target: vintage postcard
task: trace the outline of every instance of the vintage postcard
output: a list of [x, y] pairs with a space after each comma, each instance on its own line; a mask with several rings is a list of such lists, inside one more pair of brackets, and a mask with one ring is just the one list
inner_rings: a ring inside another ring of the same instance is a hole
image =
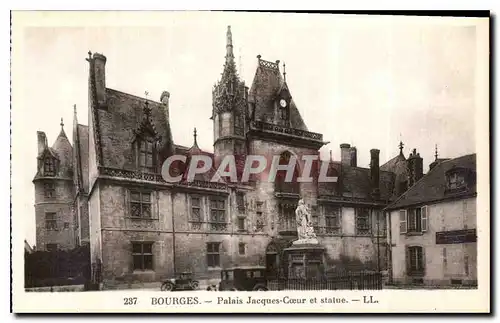
[[156, 312], [167, 313], [281, 313], [304, 312], [311, 313], [490, 312], [489, 80], [489, 12], [477, 13], [475, 17], [285, 13], [129, 11], [12, 12], [12, 297], [14, 313]]

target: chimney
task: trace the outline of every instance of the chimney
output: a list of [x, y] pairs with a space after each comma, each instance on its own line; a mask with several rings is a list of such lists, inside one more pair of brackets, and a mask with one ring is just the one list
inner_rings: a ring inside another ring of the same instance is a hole
[[344, 143], [340, 145], [341, 153], [341, 164], [344, 165], [350, 165], [351, 156], [350, 155], [350, 144], [349, 144]]
[[423, 177], [423, 159], [421, 158], [419, 153], [417, 153], [416, 149], [413, 149], [413, 150], [409, 157], [407, 161], [408, 162], [409, 178], [409, 187], [413, 186], [415, 183]]
[[371, 192], [372, 197], [376, 199], [380, 197], [380, 192], [379, 185], [380, 177], [379, 160], [379, 156], [380, 150], [376, 149], [371, 149], [370, 152], [371, 157], [370, 168], [370, 178], [371, 186], [372, 194]]
[[48, 145], [46, 135], [45, 133], [41, 131], [37, 131], [38, 150], [38, 155], [39, 155], [46, 149]]
[[106, 91], [105, 74], [105, 70], [106, 58], [103, 54], [95, 53], [93, 55], [94, 66], [95, 84], [95, 88], [98, 106], [100, 108], [106, 108]]
[[357, 151], [356, 147], [352, 147], [349, 149], [350, 157], [350, 166], [357, 167]]
[[169, 103], [170, 93], [167, 91], [163, 91], [160, 97], [160, 101], [164, 106], [166, 117], [168, 122], [169, 120]]

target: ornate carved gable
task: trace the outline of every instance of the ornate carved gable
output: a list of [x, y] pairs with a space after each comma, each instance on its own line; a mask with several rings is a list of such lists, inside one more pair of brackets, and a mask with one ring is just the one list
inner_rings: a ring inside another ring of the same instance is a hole
[[151, 117], [151, 109], [147, 100], [143, 109], [143, 118], [137, 129], [134, 130], [135, 138], [139, 137], [140, 138], [151, 138], [155, 141], [161, 142], [161, 135], [159, 135], [155, 127]]

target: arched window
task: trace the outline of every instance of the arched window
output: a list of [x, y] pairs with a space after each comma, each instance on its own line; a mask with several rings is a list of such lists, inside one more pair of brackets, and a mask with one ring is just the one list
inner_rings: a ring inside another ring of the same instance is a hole
[[[281, 170], [277, 171], [276, 175], [275, 184], [275, 191], [285, 193], [300, 194], [300, 183], [296, 180], [299, 176], [298, 166], [298, 162], [296, 162], [293, 174], [292, 180], [289, 182], [286, 181], [286, 177], [287, 173], [285, 170]], [[291, 157], [291, 152], [286, 151], [281, 154], [279, 161], [279, 165], [285, 165], [289, 164]]]

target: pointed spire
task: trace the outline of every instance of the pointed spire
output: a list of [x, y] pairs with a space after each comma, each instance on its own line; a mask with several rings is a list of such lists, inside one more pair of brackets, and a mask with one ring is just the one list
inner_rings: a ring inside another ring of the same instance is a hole
[[231, 26], [228, 26], [227, 28], [226, 39], [226, 62], [234, 62], [234, 58], [233, 49], [232, 39]]
[[61, 116], [61, 120], [60, 125], [63, 130], [64, 124], [63, 119]]
[[197, 141], [197, 130], [195, 126], [193, 134], [194, 138], [194, 146], [198, 146]]
[[400, 141], [399, 146], [398, 145], [400, 151], [400, 155], [403, 155], [403, 151], [404, 145], [402, 141]]
[[435, 148], [435, 159], [437, 162], [438, 158], [438, 147], [436, 143]]

